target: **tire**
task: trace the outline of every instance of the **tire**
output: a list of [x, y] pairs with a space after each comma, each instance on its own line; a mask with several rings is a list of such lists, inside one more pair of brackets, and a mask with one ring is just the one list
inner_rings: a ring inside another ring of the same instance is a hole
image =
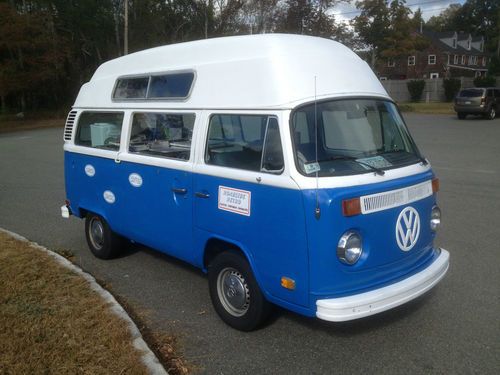
[[457, 113], [458, 119], [464, 119], [466, 118], [466, 114], [461, 112], [459, 112]]
[[88, 246], [95, 257], [102, 259], [111, 259], [115, 257], [119, 254], [123, 244], [123, 240], [120, 236], [113, 232], [104, 218], [96, 214], [90, 213], [86, 215], [85, 226], [85, 233]]
[[496, 111], [494, 106], [492, 106], [489, 110], [486, 117], [487, 117], [487, 119], [491, 120], [495, 119], [496, 115]]
[[244, 257], [232, 252], [223, 252], [216, 256], [210, 264], [208, 268], [208, 276], [210, 296], [214, 307], [220, 317], [225, 323], [234, 328], [241, 331], [250, 331], [254, 330], [264, 323], [269, 314], [271, 307], [270, 303], [266, 300], [258, 285], [248, 262]]

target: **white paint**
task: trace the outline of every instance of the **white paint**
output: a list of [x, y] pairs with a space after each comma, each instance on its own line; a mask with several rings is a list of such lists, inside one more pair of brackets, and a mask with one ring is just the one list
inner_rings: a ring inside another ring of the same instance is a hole
[[251, 192], [249, 191], [232, 188], [223, 186], [219, 186], [218, 193], [218, 209], [246, 216], [251, 216]]
[[88, 164], [86, 164], [84, 169], [87, 176], [92, 177], [95, 175], [95, 169], [92, 165]]
[[138, 328], [124, 309], [109, 292], [99, 285], [93, 276], [85, 272], [80, 268], [65, 258], [54, 252], [34, 242], [32, 242], [16, 233], [0, 228], [0, 231], [10, 236], [19, 241], [27, 243], [33, 248], [41, 251], [53, 258], [58, 263], [65, 268], [84, 278], [89, 284], [92, 289], [103, 298], [106, 303], [114, 314], [124, 321], [131, 335], [133, 346], [142, 353], [141, 357], [142, 361], [151, 374], [168, 375], [167, 371], [163, 367], [145, 342]]
[[62, 218], [65, 218], [66, 219], [70, 217], [70, 215], [68, 207], [66, 205], [62, 205], [64, 206], [61, 206], [61, 214]]
[[112, 92], [117, 78], [124, 76], [187, 70], [195, 70], [196, 78], [191, 95], [187, 100], [169, 101], [133, 101], [133, 108], [209, 108], [290, 108], [302, 102], [314, 100], [315, 94], [314, 76], [317, 76], [316, 93], [317, 99], [350, 95], [366, 95], [388, 98], [388, 94], [368, 65], [352, 51], [343, 45], [329, 39], [299, 35], [275, 34], [258, 34], [207, 39], [158, 47], [126, 55], [102, 64], [97, 70], [90, 81], [82, 86], [74, 105], [75, 108], [131, 108], [131, 102], [112, 101]]
[[420, 218], [417, 210], [410, 206], [402, 210], [397, 219], [395, 231], [397, 244], [401, 250], [406, 252], [410, 250], [414, 247], [417, 242], [419, 237], [421, 224], [420, 223]]
[[112, 204], [114, 203], [116, 199], [114, 193], [108, 190], [106, 190], [105, 192], [104, 190], [103, 196], [106, 202], [110, 204]]
[[135, 187], [139, 187], [142, 186], [143, 182], [142, 178], [139, 174], [135, 173], [131, 173], [128, 179], [130, 184]]
[[416, 298], [429, 290], [437, 284], [445, 275], [449, 267], [449, 252], [441, 248], [440, 253], [436, 260], [425, 269], [403, 280], [379, 289], [346, 297], [319, 300], [316, 302], [317, 308], [316, 316], [321, 319], [329, 321], [348, 321], [376, 314], [396, 307]]

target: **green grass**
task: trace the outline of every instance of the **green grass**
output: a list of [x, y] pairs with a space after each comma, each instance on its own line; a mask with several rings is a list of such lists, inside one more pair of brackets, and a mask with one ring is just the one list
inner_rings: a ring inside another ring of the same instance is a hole
[[455, 113], [453, 107], [453, 102], [431, 102], [427, 103], [421, 102], [417, 103], [409, 102], [405, 102], [403, 103], [398, 103], [399, 108], [404, 112], [410, 112], [430, 114], [449, 114], [451, 115]]

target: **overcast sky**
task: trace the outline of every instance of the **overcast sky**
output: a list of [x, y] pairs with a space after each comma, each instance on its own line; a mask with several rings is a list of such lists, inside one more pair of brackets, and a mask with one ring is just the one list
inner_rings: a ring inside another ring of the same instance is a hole
[[[464, 0], [406, 0], [406, 4], [412, 11], [416, 11], [420, 6], [424, 20], [428, 20], [432, 16], [439, 14], [451, 4], [457, 3], [462, 4], [466, 1]], [[351, 0], [351, 3], [341, 4], [333, 8], [333, 12], [337, 21], [343, 20], [347, 21], [355, 17], [361, 13], [355, 7], [356, 0]]]

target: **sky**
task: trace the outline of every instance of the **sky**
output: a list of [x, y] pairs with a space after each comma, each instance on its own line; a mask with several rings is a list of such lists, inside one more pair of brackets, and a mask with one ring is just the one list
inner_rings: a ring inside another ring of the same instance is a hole
[[[426, 21], [431, 17], [439, 14], [451, 4], [460, 3], [458, 4], [463, 4], [466, 0], [406, 0], [406, 4], [412, 11], [416, 11], [420, 7], [423, 13], [421, 14]], [[357, 11], [355, 6], [356, 0], [351, 0], [350, 3], [343, 3], [338, 5], [333, 8], [333, 13], [337, 21], [348, 21], [361, 13]]]

